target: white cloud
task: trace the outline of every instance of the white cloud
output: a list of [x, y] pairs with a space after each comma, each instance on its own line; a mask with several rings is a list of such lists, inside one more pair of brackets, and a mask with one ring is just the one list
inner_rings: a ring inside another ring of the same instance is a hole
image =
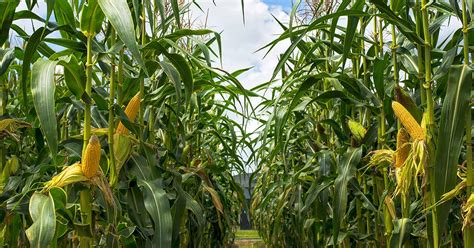
[[[272, 16], [274, 16], [280, 21], [286, 24], [290, 20], [288, 15], [281, 6], [273, 5], [271, 6], [260, 0], [245, 0], [245, 25], [243, 22], [241, 4], [239, 0], [224, 0], [216, 1], [215, 6], [212, 0], [200, 0], [199, 4], [204, 13], [196, 7], [192, 9], [191, 19], [196, 19], [195, 26], [200, 26], [207, 25], [205, 27], [221, 33], [222, 43], [222, 69], [231, 72], [240, 69], [254, 67], [237, 78], [247, 90], [269, 81], [278, 62], [278, 57], [286, 50], [289, 45], [288, 41], [282, 42], [275, 47], [263, 58], [268, 49], [257, 52], [256, 51], [269, 43], [276, 38], [284, 31], [282, 29]], [[250, 133], [254, 132], [260, 124], [256, 121], [249, 121], [246, 131]], [[252, 98], [251, 100], [254, 107], [261, 102], [261, 98]], [[229, 116], [237, 120], [241, 118], [237, 116], [229, 113]], [[247, 155], [241, 154], [246, 158], [249, 152], [248, 148], [241, 152], [247, 153]], [[248, 171], [254, 171], [254, 165], [249, 165]], [[217, 62], [214, 66], [220, 66]]]
[[[273, 15], [281, 22], [286, 24], [289, 20], [289, 16], [280, 5], [269, 5], [260, 0], [245, 0], [245, 25], [243, 22], [241, 5], [240, 1], [234, 0], [228, 0], [216, 1], [215, 6], [212, 0], [202, 0], [198, 2], [204, 13], [195, 7], [192, 11], [192, 19], [196, 19], [195, 25], [200, 26], [207, 25], [205, 27], [221, 33], [223, 54], [222, 57], [222, 69], [231, 72], [240, 69], [251, 67], [253, 68], [238, 77], [239, 80], [246, 89], [250, 89], [265, 82], [269, 81], [278, 62], [279, 55], [283, 53], [289, 45], [288, 41], [282, 42], [276, 46], [263, 58], [268, 49], [257, 52], [256, 51], [269, 43], [284, 31], [274, 19]], [[253, 120], [248, 123], [247, 132], [251, 133], [257, 130], [259, 123]], [[251, 99], [254, 108], [263, 100], [260, 97]], [[241, 118], [230, 114], [231, 118], [239, 119]], [[214, 66], [220, 66], [217, 62]]]
[[270, 6], [259, 0], [245, 0], [245, 26], [243, 22], [240, 1], [233, 0], [217, 1], [215, 6], [212, 0], [203, 0], [198, 2], [204, 11], [204, 13], [197, 9], [193, 9], [192, 16], [197, 19], [198, 23], [204, 24], [207, 15], [207, 28], [211, 29], [218, 32], [222, 32], [223, 60], [223, 69], [230, 71], [250, 67], [254, 68], [240, 77], [239, 78], [244, 86], [249, 89], [264, 82], [269, 80], [278, 61], [278, 55], [282, 53], [288, 45], [283, 43], [275, 47], [264, 59], [263, 57], [266, 51], [255, 52], [262, 47], [274, 39], [282, 32], [281, 28], [273, 18], [272, 14], [282, 22], [287, 22], [289, 18], [287, 13], [284, 12], [281, 6]]

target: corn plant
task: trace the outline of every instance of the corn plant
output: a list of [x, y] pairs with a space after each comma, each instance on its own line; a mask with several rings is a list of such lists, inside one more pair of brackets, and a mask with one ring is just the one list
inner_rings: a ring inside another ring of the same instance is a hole
[[[262, 48], [268, 50], [284, 40], [290, 41], [290, 45], [281, 56], [270, 81], [255, 88], [271, 90], [271, 97], [263, 101], [258, 108], [267, 113], [268, 121], [262, 121], [260, 136], [254, 141], [263, 146], [254, 154], [258, 163], [257, 184], [251, 210], [256, 225], [263, 239], [274, 247], [472, 247], [472, 150], [472, 60], [470, 23], [473, 5], [467, 1], [357, 1], [344, 0], [339, 2], [311, 1], [312, 16], [297, 17], [304, 5], [301, 0], [295, 2], [288, 25], [280, 22], [283, 31], [279, 37]], [[457, 29], [446, 28], [456, 19], [463, 25]]]
[[[242, 190], [232, 177], [232, 172], [243, 172], [245, 164], [238, 151], [250, 146], [244, 129], [247, 113], [238, 113], [244, 124], [228, 116], [237, 109], [247, 109], [251, 92], [243, 88], [236, 78], [242, 71], [231, 73], [213, 67], [221, 54], [220, 34], [208, 29], [194, 29], [184, 17], [194, 2], [172, 0], [166, 1], [89, 0], [85, 1], [25, 1], [27, 9], [19, 10], [19, 0], [0, 2], [1, 23], [0, 42], [1, 71], [0, 170], [2, 174], [0, 181], [1, 200], [0, 207], [0, 245], [8, 247], [94, 247], [224, 247], [232, 244], [244, 198]], [[42, 26], [28, 34], [16, 25], [14, 20], [37, 20]], [[33, 9], [39, 5], [46, 6], [47, 16], [38, 16]]]

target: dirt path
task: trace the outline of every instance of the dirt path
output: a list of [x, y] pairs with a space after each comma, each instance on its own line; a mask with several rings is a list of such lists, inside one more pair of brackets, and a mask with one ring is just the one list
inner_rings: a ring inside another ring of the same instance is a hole
[[234, 247], [237, 248], [264, 248], [266, 247], [264, 243], [261, 239], [249, 238], [239, 238], [234, 241]]

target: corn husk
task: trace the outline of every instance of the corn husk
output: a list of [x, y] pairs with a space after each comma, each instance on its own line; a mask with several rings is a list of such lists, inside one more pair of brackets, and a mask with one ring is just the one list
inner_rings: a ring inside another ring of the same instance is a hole
[[354, 138], [355, 138], [357, 142], [361, 142], [365, 135], [366, 135], [367, 131], [359, 122], [349, 119], [348, 124], [350, 130]]
[[76, 163], [74, 164], [66, 167], [58, 174], [45, 184], [44, 189], [45, 191], [49, 191], [52, 187], [57, 187], [61, 188], [67, 185], [75, 183], [80, 182], [88, 181], [88, 178], [84, 176], [81, 165], [80, 163]]

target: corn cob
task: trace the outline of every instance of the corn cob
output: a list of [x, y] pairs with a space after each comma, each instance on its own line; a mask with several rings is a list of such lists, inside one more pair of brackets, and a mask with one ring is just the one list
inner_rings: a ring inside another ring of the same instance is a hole
[[90, 139], [85, 151], [84, 156], [82, 163], [82, 170], [84, 175], [88, 178], [90, 178], [96, 175], [98, 170], [100, 160], [101, 152], [101, 148], [99, 140], [94, 134]]
[[[129, 102], [125, 110], [125, 113], [127, 117], [130, 121], [134, 121], [137, 115], [140, 108], [140, 104], [141, 98], [140, 93], [137, 93]], [[120, 122], [116, 130], [116, 133], [127, 135], [130, 131], [124, 126], [122, 122]]]
[[407, 158], [410, 151], [410, 147], [408, 143], [409, 141], [409, 135], [405, 129], [404, 128], [400, 128], [397, 134], [397, 149], [396, 154], [395, 165], [397, 168], [401, 168], [405, 162]]
[[399, 103], [395, 101], [392, 102], [392, 107], [395, 114], [412, 138], [416, 140], [424, 140], [424, 134], [423, 130], [416, 120], [413, 117], [406, 109], [404, 106]]

